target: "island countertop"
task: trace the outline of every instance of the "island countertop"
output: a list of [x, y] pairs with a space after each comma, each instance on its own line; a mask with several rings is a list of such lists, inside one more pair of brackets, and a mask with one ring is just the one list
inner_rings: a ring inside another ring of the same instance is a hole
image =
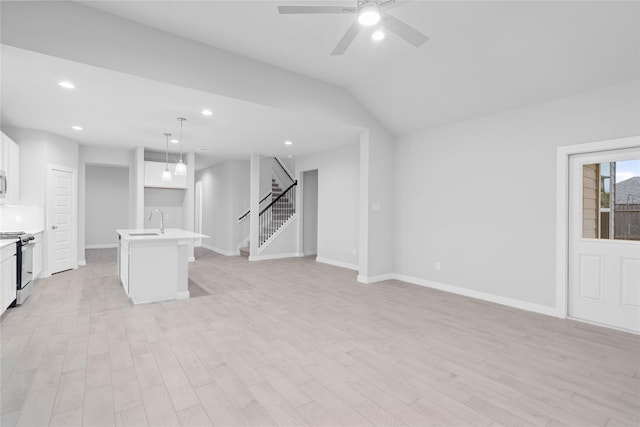
[[191, 239], [206, 238], [210, 236], [185, 230], [172, 228], [166, 228], [162, 234], [158, 228], [154, 229], [119, 229], [115, 231], [125, 240], [137, 241], [146, 240], [172, 240]]

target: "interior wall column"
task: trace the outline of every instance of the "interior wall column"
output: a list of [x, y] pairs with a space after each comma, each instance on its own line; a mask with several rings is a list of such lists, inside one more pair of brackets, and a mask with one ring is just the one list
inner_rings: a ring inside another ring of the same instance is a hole
[[250, 225], [250, 253], [249, 260], [258, 255], [259, 223], [260, 178], [260, 166], [261, 156], [257, 154], [252, 154], [250, 158], [250, 213], [249, 217]]

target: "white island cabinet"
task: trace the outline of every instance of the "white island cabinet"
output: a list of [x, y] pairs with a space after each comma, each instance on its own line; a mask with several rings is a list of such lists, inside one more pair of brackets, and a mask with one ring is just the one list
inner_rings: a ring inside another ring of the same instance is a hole
[[118, 275], [126, 293], [135, 304], [188, 298], [188, 252], [189, 244], [195, 239], [209, 236], [178, 229], [165, 229], [163, 234], [159, 229], [130, 229], [116, 231], [119, 236], [118, 263]]

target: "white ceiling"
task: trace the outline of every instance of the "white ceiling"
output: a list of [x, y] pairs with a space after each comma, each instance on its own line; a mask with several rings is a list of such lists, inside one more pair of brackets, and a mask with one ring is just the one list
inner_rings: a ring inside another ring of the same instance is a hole
[[[128, 75], [4, 45], [1, 50], [2, 125], [49, 131], [86, 145], [130, 149], [137, 146], [164, 151], [166, 144], [163, 132], [171, 132], [176, 138], [179, 133], [178, 115], [187, 117], [183, 130], [183, 150], [198, 152], [198, 168], [229, 158], [246, 158], [253, 153], [285, 157], [289, 155], [298, 156], [331, 149], [344, 145], [358, 142], [361, 130], [353, 126], [320, 120], [243, 101]], [[62, 89], [57, 84], [60, 80], [71, 80], [77, 87], [73, 90]], [[214, 112], [214, 117], [205, 117], [200, 113], [206, 107]], [[83, 126], [83, 130], [79, 132], [70, 128], [75, 125]], [[212, 150], [207, 154], [199, 153], [200, 147]], [[295, 143], [290, 147], [283, 144], [288, 138]], [[170, 151], [178, 151], [178, 145], [170, 144]]]
[[[442, 124], [472, 118], [634, 79], [640, 77], [640, 2], [470, 1], [412, 1], [390, 11], [432, 38], [418, 50], [392, 35], [378, 44], [362, 33], [342, 57], [328, 55], [355, 17], [344, 15], [278, 15], [277, 4], [353, 4], [350, 0], [335, 2], [214, 1], [147, 1], [81, 2], [85, 5], [136, 22], [344, 87], [391, 131], [399, 135]], [[242, 158], [252, 153], [298, 156], [327, 150], [358, 141], [359, 128], [182, 87], [1, 45], [2, 124], [44, 130], [90, 145], [130, 148], [139, 145], [162, 151], [165, 131], [178, 133], [177, 115], [188, 117], [184, 130], [184, 151], [210, 148], [210, 155], [201, 158], [198, 168], [225, 158]], [[55, 84], [64, 78], [73, 80], [78, 87], [75, 91], [64, 91]], [[199, 114], [204, 106], [213, 110], [216, 116], [207, 119]], [[76, 123], [85, 127], [80, 133], [69, 128]], [[293, 139], [294, 147], [284, 147], [283, 140]]]
[[392, 35], [377, 44], [361, 33], [344, 56], [329, 56], [330, 52], [355, 17], [348, 15], [278, 15], [276, 5], [281, 4], [330, 4], [353, 5], [353, 0], [328, 2], [280, 1], [89, 1], [84, 4], [152, 27], [345, 87], [393, 133], [403, 134], [433, 126], [488, 114], [638, 78], [640, 74], [640, 2], [582, 1], [412, 1], [395, 8], [390, 13], [412, 25], [432, 38], [418, 50]]

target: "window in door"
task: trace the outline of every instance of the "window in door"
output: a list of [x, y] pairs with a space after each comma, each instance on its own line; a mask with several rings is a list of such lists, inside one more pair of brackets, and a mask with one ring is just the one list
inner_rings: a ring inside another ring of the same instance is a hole
[[589, 164], [583, 165], [583, 219], [582, 234], [583, 238], [604, 239], [633, 240], [640, 241], [640, 159]]

